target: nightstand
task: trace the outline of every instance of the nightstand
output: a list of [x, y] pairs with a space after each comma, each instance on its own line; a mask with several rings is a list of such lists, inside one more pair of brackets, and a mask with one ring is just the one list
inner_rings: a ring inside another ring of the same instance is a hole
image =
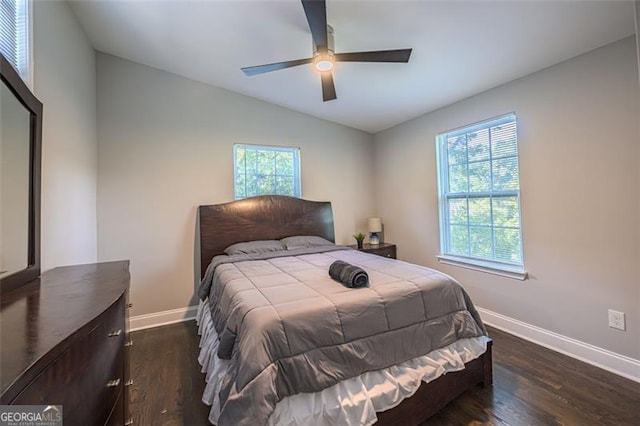
[[[377, 245], [373, 245], [365, 243], [360, 251], [377, 255], [384, 257], [396, 259], [396, 244], [381, 243]], [[352, 248], [357, 248], [357, 245], [351, 245]]]

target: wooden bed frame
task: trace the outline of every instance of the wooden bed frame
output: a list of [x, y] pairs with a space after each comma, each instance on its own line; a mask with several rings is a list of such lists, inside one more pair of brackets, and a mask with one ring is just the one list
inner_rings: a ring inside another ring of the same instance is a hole
[[[247, 241], [280, 239], [296, 235], [316, 235], [335, 242], [333, 216], [330, 202], [317, 202], [282, 196], [261, 196], [217, 205], [199, 206], [200, 240], [200, 263], [202, 276], [214, 255], [223, 254], [225, 248], [235, 243]], [[415, 394], [401, 402], [398, 406], [378, 414], [378, 425], [416, 425], [426, 420], [462, 393], [478, 385], [487, 386], [492, 385], [492, 342], [488, 341], [487, 350], [482, 356], [466, 364], [464, 370], [446, 374], [428, 383], [423, 383]]]

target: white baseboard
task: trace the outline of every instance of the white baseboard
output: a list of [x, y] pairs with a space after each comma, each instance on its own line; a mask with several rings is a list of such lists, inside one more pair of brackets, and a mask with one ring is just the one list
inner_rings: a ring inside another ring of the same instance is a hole
[[483, 308], [477, 308], [482, 319], [486, 324], [524, 339], [611, 372], [634, 381], [640, 382], [640, 361], [572, 338], [555, 333], [550, 331], [518, 320]]
[[195, 319], [198, 307], [199, 306], [189, 306], [191, 307], [177, 309], [142, 315], [134, 316], [130, 318], [130, 331], [135, 331], [186, 321]]

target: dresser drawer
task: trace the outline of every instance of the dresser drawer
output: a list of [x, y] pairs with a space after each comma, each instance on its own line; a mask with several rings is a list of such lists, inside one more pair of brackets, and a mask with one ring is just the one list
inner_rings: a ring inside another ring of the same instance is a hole
[[105, 423], [124, 387], [124, 343], [125, 339], [124, 298], [122, 297], [98, 317], [95, 325], [88, 334], [78, 339], [68, 350], [64, 352], [22, 390], [11, 404], [63, 405], [64, 425], [96, 425]]
[[123, 426], [125, 422], [124, 410], [125, 398], [125, 393], [126, 389], [122, 389], [117, 398], [117, 401], [105, 425], [108, 426]]

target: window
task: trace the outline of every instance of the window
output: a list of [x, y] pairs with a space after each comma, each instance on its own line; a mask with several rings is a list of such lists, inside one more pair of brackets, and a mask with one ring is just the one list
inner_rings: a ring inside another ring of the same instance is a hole
[[258, 195], [284, 195], [301, 197], [300, 169], [300, 148], [265, 146], [234, 144], [234, 192], [235, 200]]
[[441, 251], [440, 261], [469, 267], [524, 279], [520, 214], [519, 172], [516, 115], [510, 114], [499, 118], [440, 134], [437, 138], [438, 149]]
[[28, 0], [0, 0], [0, 51], [5, 58], [14, 66], [24, 81], [29, 81], [29, 27]]

